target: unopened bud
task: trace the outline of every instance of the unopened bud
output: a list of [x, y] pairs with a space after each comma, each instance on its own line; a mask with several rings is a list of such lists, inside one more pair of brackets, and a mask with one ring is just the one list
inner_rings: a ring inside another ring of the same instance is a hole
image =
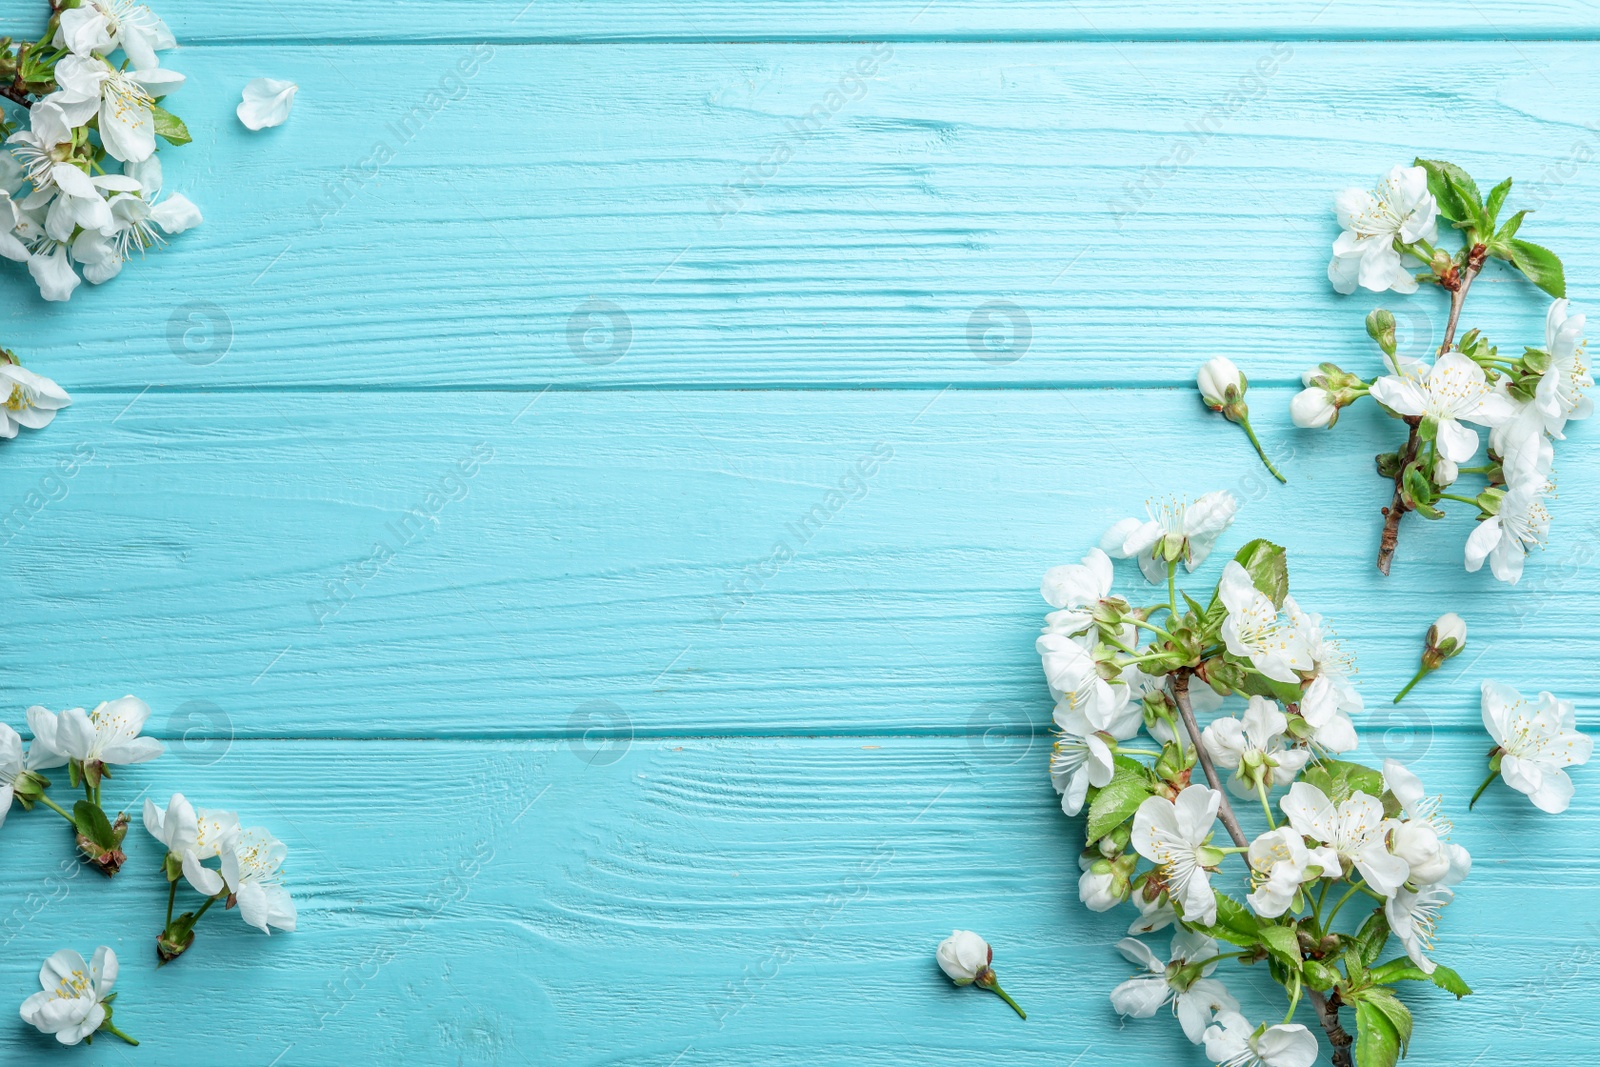
[[1231, 421], [1237, 422], [1248, 415], [1244, 400], [1248, 382], [1242, 372], [1226, 357], [1216, 357], [1203, 364], [1197, 374], [1197, 385], [1204, 403], [1212, 411], [1224, 413]]
[[1373, 310], [1366, 318], [1366, 327], [1370, 337], [1377, 343], [1384, 353], [1392, 356], [1396, 352], [1395, 321], [1394, 316], [1388, 311], [1382, 308]]

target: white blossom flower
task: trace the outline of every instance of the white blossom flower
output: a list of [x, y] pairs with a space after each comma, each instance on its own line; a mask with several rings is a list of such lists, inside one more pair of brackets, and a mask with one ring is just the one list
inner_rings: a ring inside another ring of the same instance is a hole
[[292, 82], [266, 78], [256, 78], [247, 84], [243, 90], [241, 103], [236, 107], [236, 113], [242, 124], [252, 131], [278, 126], [288, 119], [298, 85]]
[[1208, 926], [1216, 920], [1216, 903], [1206, 866], [1215, 862], [1214, 850], [1206, 846], [1222, 799], [1222, 794], [1196, 783], [1184, 789], [1173, 801], [1157, 796], [1148, 797], [1135, 812], [1131, 842], [1136, 852], [1159, 867], [1172, 897], [1182, 906], [1184, 922]]
[[71, 243], [72, 258], [84, 266], [84, 278], [94, 284], [101, 284], [120, 273], [123, 263], [134, 255], [165, 244], [162, 233], [176, 236], [203, 221], [198, 208], [180, 193], [162, 199], [162, 169], [159, 157], [154, 155], [142, 163], [130, 163], [124, 166], [125, 175], [136, 182], [139, 195], [124, 191], [109, 201], [110, 225], [96, 230], [85, 230]]
[[1083, 709], [1063, 701], [1054, 710], [1053, 721], [1062, 733], [1053, 745], [1049, 766], [1052, 785], [1061, 797], [1062, 809], [1068, 815], [1077, 815], [1081, 811], [1088, 786], [1103, 787], [1109, 783], [1114, 771], [1114, 754], [1111, 743], [1133, 737], [1142, 724], [1141, 710], [1137, 705], [1129, 704], [1101, 726], [1091, 722]]
[[1303, 883], [1322, 877], [1338, 877], [1342, 871], [1337, 854], [1326, 846], [1307, 849], [1300, 833], [1291, 827], [1281, 827], [1260, 835], [1251, 842], [1247, 855], [1251, 871], [1252, 891], [1246, 899], [1257, 915], [1274, 919], [1287, 911]]
[[1418, 282], [1404, 264], [1395, 242], [1411, 245], [1422, 239], [1431, 243], [1437, 239], [1438, 206], [1427, 188], [1427, 177], [1424, 168], [1395, 166], [1372, 191], [1350, 187], [1335, 196], [1335, 211], [1342, 232], [1333, 244], [1333, 255], [1326, 273], [1338, 293], [1353, 293], [1358, 283], [1371, 291], [1415, 292]]
[[[1294, 623], [1292, 614], [1288, 621], [1280, 620], [1278, 611], [1269, 597], [1258, 590], [1248, 572], [1235, 559], [1226, 565], [1217, 591], [1228, 612], [1220, 631], [1229, 653], [1248, 659], [1259, 672], [1274, 680], [1292, 683], [1300, 681], [1298, 671], [1311, 671], [1314, 665], [1305, 637]], [[1293, 608], [1292, 600], [1285, 597], [1285, 608]]]
[[1385, 818], [1382, 802], [1360, 790], [1337, 806], [1318, 788], [1302, 781], [1293, 784], [1279, 803], [1293, 829], [1317, 842], [1330, 846], [1342, 862], [1352, 863], [1373, 890], [1386, 897], [1392, 895], [1408, 879], [1409, 868], [1405, 860], [1391, 854], [1386, 847], [1386, 836], [1393, 823]]
[[1287, 747], [1284, 739], [1288, 726], [1287, 718], [1275, 702], [1260, 696], [1251, 696], [1243, 719], [1230, 716], [1213, 720], [1202, 732], [1202, 740], [1217, 765], [1234, 771], [1228, 786], [1236, 795], [1248, 797], [1256, 793], [1254, 774], [1259, 770], [1269, 783], [1281, 786], [1289, 784], [1304, 766], [1310, 755], [1307, 749]]
[[13, 439], [21, 428], [40, 429], [52, 422], [58, 410], [71, 404], [70, 397], [55, 381], [16, 365], [0, 361], [0, 390], [5, 391], [4, 400], [0, 400], [0, 438]]
[[95, 953], [92, 965], [86, 963], [77, 952], [65, 949], [56, 952], [45, 963], [38, 977], [43, 991], [28, 997], [21, 1006], [21, 1019], [43, 1033], [53, 1034], [62, 1045], [77, 1045], [98, 1030], [108, 1017], [104, 1002], [110, 994], [118, 973], [118, 962], [114, 952], [108, 947], [101, 946]]
[[[52, 172], [56, 166], [66, 164], [73, 152], [73, 129], [60, 106], [48, 98], [36, 103], [29, 111], [29, 127], [13, 133], [5, 140], [28, 182], [35, 190], [46, 189], [53, 185]], [[16, 192], [16, 188], [7, 188], [8, 193]]]
[[1099, 912], [1107, 911], [1129, 898], [1130, 886], [1126, 871], [1110, 859], [1083, 854], [1079, 861], [1081, 871], [1078, 888], [1081, 903], [1090, 911]]
[[1427, 885], [1415, 891], [1403, 888], [1385, 902], [1384, 909], [1391, 931], [1400, 939], [1407, 954], [1414, 964], [1426, 974], [1433, 974], [1437, 965], [1424, 954], [1432, 949], [1437, 913], [1453, 900], [1453, 891], [1441, 885]]
[[1095, 730], [1106, 730], [1128, 704], [1129, 691], [1125, 685], [1111, 683], [1100, 677], [1093, 655], [1077, 640], [1054, 633], [1045, 633], [1036, 639], [1036, 650], [1040, 656], [1047, 682], [1057, 703], [1079, 709]]
[[[14, 235], [24, 252], [29, 272], [39, 289], [42, 300], [57, 302], [68, 300], [81, 281], [70, 263], [67, 244], [50, 237], [45, 228], [49, 200], [36, 203], [31, 195], [17, 208]], [[0, 250], [9, 259], [17, 259], [16, 246], [8, 241]]]
[[[221, 852], [221, 879], [237, 902], [242, 917], [247, 924], [270, 934], [270, 927], [292, 932], [296, 927], [297, 911], [288, 891], [281, 883], [281, 868], [286, 857], [286, 847], [263, 828], [253, 828], [238, 831], [230, 835]], [[185, 857], [184, 873], [193, 882], [192, 869], [200, 867]]]
[[1359, 741], [1350, 715], [1364, 710], [1364, 701], [1350, 679], [1356, 671], [1353, 662], [1324, 624], [1321, 614], [1302, 612], [1291, 597], [1285, 597], [1284, 608], [1311, 658], [1316, 673], [1305, 690], [1299, 705], [1299, 713], [1312, 728], [1311, 743], [1324, 750], [1337, 753], [1355, 749]]
[[973, 932], [958, 929], [938, 945], [936, 955], [938, 964], [951, 981], [962, 986], [970, 984], [989, 968], [992, 961], [992, 949], [980, 936]]
[[1314, 1035], [1302, 1024], [1279, 1024], [1266, 1027], [1258, 1037], [1255, 1032], [1256, 1028], [1244, 1017], [1236, 1012], [1220, 1013], [1216, 1024], [1205, 1030], [1204, 1038], [1207, 1057], [1222, 1067], [1312, 1067], [1318, 1056], [1318, 1043]]
[[1491, 387], [1481, 366], [1457, 352], [1447, 352], [1414, 378], [1391, 376], [1380, 377], [1371, 385], [1370, 394], [1387, 408], [1402, 416], [1420, 417], [1437, 425], [1437, 444], [1440, 454], [1458, 464], [1469, 462], [1478, 449], [1478, 433], [1463, 425], [1463, 420], [1491, 427], [1512, 418], [1515, 413], [1508, 401]]
[[1533, 706], [1515, 689], [1486, 679], [1482, 684], [1482, 716], [1485, 727], [1500, 749], [1500, 775], [1509, 786], [1529, 796], [1536, 807], [1549, 813], [1565, 812], [1575, 789], [1564, 768], [1589, 762], [1594, 739], [1576, 730], [1574, 704], [1542, 691]]
[[[199, 861], [219, 856], [224, 846], [239, 829], [237, 816], [231, 812], [204, 810], [196, 811], [182, 794], [173, 794], [164, 812], [146, 798], [143, 814], [144, 824], [150, 834], [165, 845], [169, 855], [181, 864], [193, 863], [198, 867]], [[215, 895], [221, 888], [221, 878], [207, 868], [205, 874], [188, 880], [196, 890], [207, 896]]]
[[150, 714], [149, 706], [135, 697], [126, 697], [102, 703], [90, 714], [78, 707], [56, 714], [40, 706], [29, 707], [25, 716], [35, 739], [29, 750], [29, 769], [44, 769], [61, 766], [73, 759], [85, 764], [130, 765], [146, 762], [162, 754], [164, 747], [160, 741], [139, 735]]
[[13, 801], [16, 779], [25, 773], [26, 767], [21, 738], [9, 724], [0, 723], [0, 826], [4, 823]]
[[1114, 576], [1113, 566], [1109, 557], [1100, 548], [1093, 548], [1083, 558], [1081, 563], [1057, 566], [1046, 572], [1041, 584], [1041, 594], [1051, 608], [1059, 609], [1046, 616], [1047, 631], [1070, 636], [1081, 633], [1094, 624], [1094, 609], [1109, 596]]
[[1471, 856], [1465, 848], [1447, 839], [1454, 826], [1442, 812], [1442, 796], [1426, 794], [1419, 778], [1396, 759], [1386, 758], [1383, 767], [1384, 784], [1401, 807], [1401, 820], [1392, 832], [1391, 851], [1406, 861], [1410, 869], [1410, 881], [1417, 886], [1454, 885], [1466, 878], [1471, 869]]
[[159, 66], [155, 52], [176, 47], [176, 41], [164, 21], [147, 6], [128, 0], [86, 0], [79, 7], [63, 10], [54, 43], [57, 48], [64, 47], [79, 57], [107, 56], [120, 46], [136, 70], [147, 70]]
[[182, 74], [160, 68], [120, 70], [112, 66], [102, 57], [69, 55], [57, 64], [54, 75], [61, 90], [47, 98], [59, 106], [72, 126], [80, 126], [97, 113], [102, 144], [110, 155], [122, 162], [143, 162], [155, 151], [154, 99], [175, 90], [185, 80]]
[[1132, 893], [1132, 899], [1141, 916], [1131, 924], [1127, 932], [1131, 936], [1151, 933], [1165, 928], [1177, 922], [1177, 915], [1168, 895], [1164, 890], [1160, 890], [1152, 897], [1146, 897], [1146, 887]]
[[[1130, 937], [1119, 942], [1117, 948], [1129, 961], [1145, 970], [1115, 987], [1110, 994], [1112, 1005], [1123, 1016], [1148, 1019], [1169, 1002], [1188, 1039], [1197, 1045], [1219, 1011], [1236, 1011], [1239, 1005], [1221, 980], [1208, 977], [1215, 970], [1218, 948], [1215, 939], [1190, 930], [1180, 930], [1172, 939], [1169, 964], [1161, 962], [1144, 943]], [[1209, 960], [1195, 972], [1187, 966]]]
[[1515, 585], [1522, 575], [1526, 554], [1530, 548], [1543, 544], [1548, 532], [1551, 516], [1543, 501], [1550, 485], [1529, 480], [1509, 485], [1500, 499], [1497, 512], [1479, 522], [1468, 538], [1465, 548], [1465, 567], [1468, 572], [1478, 572], [1486, 558], [1496, 579]]
[[1584, 314], [1567, 315], [1568, 300], [1558, 298], [1548, 309], [1546, 327], [1546, 349], [1551, 361], [1536, 387], [1535, 402], [1545, 421], [1545, 429], [1555, 438], [1562, 439], [1566, 421], [1587, 419], [1592, 413], [1594, 403], [1585, 393], [1594, 383], [1585, 359]]
[[1146, 501], [1147, 519], [1127, 518], [1113, 525], [1102, 539], [1101, 548], [1116, 558], [1136, 558], [1147, 580], [1155, 584], [1166, 583], [1168, 560], [1182, 559], [1191, 572], [1205, 560], [1217, 539], [1231, 524], [1238, 507], [1236, 499], [1227, 491], [1214, 491], [1191, 502], [1177, 498]]

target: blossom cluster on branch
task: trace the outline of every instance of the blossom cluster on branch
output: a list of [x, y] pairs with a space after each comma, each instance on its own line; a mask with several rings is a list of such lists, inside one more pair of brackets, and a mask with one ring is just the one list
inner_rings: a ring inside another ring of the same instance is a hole
[[[113, 777], [112, 769], [149, 762], [163, 754], [161, 741], [142, 735], [151, 710], [144, 701], [128, 696], [101, 704], [91, 711], [75, 708], [56, 713], [36, 705], [25, 713], [33, 739], [25, 749], [20, 735], [8, 724], [0, 723], [0, 826], [15, 803], [27, 812], [42, 805], [66, 820], [84, 861], [106, 876], [115, 876], [127, 860], [124, 844], [131, 817], [124, 811], [112, 819], [103, 801], [104, 784]], [[246, 923], [265, 932], [295, 930], [298, 912], [281, 878], [287, 848], [264, 828], [242, 826], [235, 812], [195, 809], [182, 794], [173, 794], [164, 810], [146, 799], [142, 819], [147, 832], [164, 846], [162, 865], [169, 887], [165, 926], [156, 939], [157, 958], [164, 965], [192, 947], [197, 922], [216, 902], [238, 911]], [[59, 951], [46, 962], [40, 978], [43, 989], [22, 1004], [22, 1019], [65, 1044], [77, 1044], [102, 1029], [137, 1044], [111, 1024], [110, 987], [118, 972], [115, 954], [103, 947], [89, 966], [72, 950]], [[84, 791], [69, 810], [48, 794], [53, 782], [41, 772], [65, 767], [69, 787]], [[180, 880], [203, 899], [197, 908], [174, 915]]]
[[185, 123], [163, 106], [164, 98], [183, 83], [184, 75], [161, 67], [157, 53], [177, 46], [168, 26], [147, 6], [127, 0], [66, 0], [52, 12], [46, 31], [37, 41], [20, 43], [0, 38], [0, 77], [4, 98], [22, 110], [15, 118], [0, 116], [0, 132], [11, 151], [0, 154], [0, 256], [26, 265], [44, 300], [67, 301], [84, 278], [98, 285], [118, 275], [127, 259], [164, 245], [166, 239], [203, 221], [197, 207], [180, 193], [163, 196], [162, 166], [157, 154], [157, 138], [177, 146], [190, 141]]
[[[1544, 544], [1551, 518], [1546, 504], [1553, 491], [1553, 442], [1564, 439], [1567, 424], [1592, 414], [1583, 314], [1573, 314], [1566, 298], [1564, 267], [1554, 252], [1519, 236], [1527, 210], [1499, 219], [1513, 187], [1509, 177], [1484, 194], [1467, 172], [1448, 162], [1418, 159], [1413, 167], [1395, 166], [1373, 190], [1349, 189], [1336, 196], [1335, 209], [1342, 232], [1335, 241], [1327, 275], [1337, 291], [1415, 292], [1425, 284], [1448, 295], [1449, 309], [1443, 338], [1431, 363], [1399, 351], [1393, 314], [1381, 308], [1367, 316], [1366, 330], [1379, 349], [1386, 372], [1367, 378], [1327, 362], [1303, 373], [1304, 390], [1291, 401], [1292, 421], [1304, 428], [1332, 428], [1342, 409], [1368, 396], [1408, 430], [1402, 446], [1376, 456], [1378, 473], [1394, 485], [1379, 547], [1378, 568], [1387, 575], [1398, 540], [1401, 517], [1410, 511], [1434, 520], [1445, 518], [1444, 500], [1471, 507], [1478, 524], [1465, 541], [1465, 568], [1475, 572], [1487, 561], [1495, 577], [1510, 584], [1519, 581], [1529, 549]], [[1520, 355], [1505, 355], [1476, 328], [1456, 337], [1463, 306], [1472, 284], [1493, 258], [1505, 262], [1551, 296], [1542, 345], [1524, 347]], [[1460, 234], [1460, 247], [1453, 252], [1440, 246], [1440, 219]], [[1470, 473], [1487, 483], [1469, 495], [1461, 492], [1458, 479]], [[1475, 426], [1488, 431], [1486, 455], [1477, 463], [1481, 436]], [[1426, 267], [1414, 275], [1408, 261]]]
[[[1293, 1019], [1302, 998], [1310, 1001], [1338, 1064], [1349, 1067], [1352, 1045], [1362, 1067], [1389, 1067], [1403, 1054], [1412, 1033], [1413, 1016], [1395, 992], [1398, 983], [1427, 980], [1461, 997], [1472, 992], [1456, 972], [1432, 958], [1438, 922], [1472, 865], [1441, 806], [1409, 769], [1391, 758], [1375, 768], [1351, 761], [1363, 700], [1353, 684], [1354, 664], [1320, 615], [1303, 610], [1290, 593], [1286, 551], [1263, 539], [1244, 544], [1198, 599], [1179, 587], [1178, 574], [1199, 568], [1232, 522], [1237, 503], [1219, 491], [1196, 499], [1152, 502], [1145, 517], [1119, 521], [1081, 561], [1047, 571], [1040, 589], [1051, 610], [1036, 644], [1053, 701], [1056, 731], [1048, 771], [1065, 813], [1086, 819], [1078, 896], [1095, 912], [1130, 904], [1137, 914], [1119, 948], [1136, 972], [1110, 995], [1122, 1015], [1148, 1018], [1169, 1005], [1187, 1037], [1228, 1067], [1310, 1067], [1320, 1050], [1315, 1033]], [[1485, 683], [1484, 719], [1497, 744], [1490, 769], [1546, 810], [1562, 810], [1572, 790], [1564, 768], [1589, 759], [1589, 739], [1574, 730], [1571, 705], [1544, 694], [1532, 708], [1509, 689]], [[1225, 961], [1262, 968], [1284, 991], [1288, 1008], [1281, 1021], [1250, 1022], [1216, 970]], [[1113, 557], [1132, 558], [1162, 599], [1146, 605], [1116, 593]], [[1454, 654], [1466, 631], [1445, 619], [1429, 636], [1433, 655]], [[1168, 928], [1175, 933], [1164, 957], [1138, 937]], [[1230, 796], [1250, 803], [1241, 820]], [[1354, 1035], [1347, 1028], [1342, 1009], [1353, 1012]]]

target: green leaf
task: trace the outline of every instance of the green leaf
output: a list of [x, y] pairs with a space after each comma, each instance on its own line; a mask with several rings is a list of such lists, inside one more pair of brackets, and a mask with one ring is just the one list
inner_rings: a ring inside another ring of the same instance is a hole
[[1404, 1056], [1407, 1051], [1413, 1026], [1412, 1015], [1408, 1008], [1388, 989], [1381, 987], [1371, 987], [1361, 992], [1360, 1002], [1370, 1005], [1381, 1012], [1394, 1029], [1398, 1038], [1400, 1055]]
[[1207, 935], [1240, 947], [1251, 947], [1261, 942], [1261, 923], [1245, 906], [1227, 895], [1214, 890], [1217, 906], [1217, 921], [1212, 927], [1202, 928]]
[[1564, 268], [1559, 258], [1551, 251], [1539, 245], [1520, 239], [1511, 239], [1509, 243], [1511, 250], [1510, 262], [1531, 281], [1554, 298], [1565, 298]]
[[1426, 171], [1429, 191], [1438, 203], [1441, 213], [1452, 222], [1474, 223], [1482, 211], [1482, 203], [1476, 183], [1463, 169], [1445, 161], [1416, 158], [1414, 165], [1423, 167]]
[[108, 851], [118, 848], [118, 842], [109, 820], [101, 808], [85, 800], [79, 800], [74, 807], [74, 822], [79, 832], [95, 844]]
[[1361, 927], [1355, 937], [1355, 945], [1363, 966], [1370, 968], [1380, 955], [1390, 936], [1390, 928], [1384, 911], [1376, 910]]
[[1492, 189], [1485, 202], [1484, 213], [1487, 224], [1486, 231], [1492, 232], [1502, 206], [1513, 184], [1512, 178], [1508, 177]]
[[1275, 607], [1281, 607], [1284, 598], [1288, 592], [1288, 575], [1285, 549], [1265, 539], [1257, 539], [1249, 542], [1240, 549], [1234, 558], [1250, 575], [1257, 589], [1271, 599]]
[[1302, 963], [1298, 938], [1295, 931], [1288, 927], [1264, 923], [1259, 926], [1260, 940], [1272, 955], [1294, 970], [1299, 970]]
[[152, 105], [151, 110], [154, 120], [154, 132], [174, 145], [182, 145], [192, 142], [192, 137], [183, 121], [159, 105]]
[[1204, 618], [1207, 613], [1207, 609], [1200, 604], [1186, 592], [1180, 590], [1180, 593], [1186, 602], [1190, 610], [1195, 614], [1197, 618]]
[[1284, 703], [1298, 704], [1303, 697], [1303, 688], [1300, 684], [1283, 682], [1269, 678], [1251, 669], [1246, 672], [1242, 688], [1247, 694], [1269, 697]]
[[1496, 241], [1509, 242], [1515, 235], [1529, 211], [1525, 209], [1517, 212], [1501, 227], [1496, 237]]
[[1472, 990], [1454, 970], [1443, 965], [1437, 965], [1432, 975], [1427, 974], [1413, 964], [1408, 958], [1399, 957], [1371, 970], [1372, 981], [1385, 985], [1402, 980], [1429, 981], [1459, 998], [1472, 994]]
[[1151, 785], [1148, 773], [1142, 765], [1130, 758], [1118, 756], [1111, 782], [1098, 791], [1090, 805], [1086, 828], [1086, 838], [1091, 843], [1109, 833], [1131, 817], [1142, 802], [1151, 795]]
[[1400, 1036], [1385, 1012], [1370, 1002], [1359, 1000], [1355, 1006], [1357, 1029], [1355, 1047], [1357, 1063], [1362, 1067], [1392, 1067], [1398, 1060], [1401, 1045]]

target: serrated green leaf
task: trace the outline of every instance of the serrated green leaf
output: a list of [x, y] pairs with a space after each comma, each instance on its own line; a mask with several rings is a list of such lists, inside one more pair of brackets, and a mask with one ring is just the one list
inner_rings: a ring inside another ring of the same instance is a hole
[[1284, 598], [1288, 592], [1288, 577], [1286, 552], [1282, 547], [1264, 539], [1255, 539], [1243, 546], [1234, 558], [1250, 575], [1257, 589], [1271, 599], [1275, 607], [1281, 608]]
[[1214, 890], [1217, 906], [1217, 920], [1215, 924], [1202, 929], [1208, 936], [1241, 947], [1250, 947], [1260, 943], [1261, 923], [1245, 906], [1226, 894]]
[[1377, 798], [1383, 793], [1383, 780], [1381, 771], [1358, 764], [1332, 758], [1323, 758], [1301, 775], [1302, 779], [1322, 790], [1334, 803], [1342, 803], [1359, 791]]
[[118, 844], [115, 834], [110, 822], [102, 809], [86, 800], [80, 800], [74, 806], [74, 823], [81, 834], [100, 847], [108, 851], [117, 848]]
[[192, 137], [182, 120], [159, 105], [152, 105], [151, 112], [154, 119], [154, 133], [174, 145], [182, 145], [192, 142]]
[[1259, 926], [1260, 941], [1274, 957], [1295, 970], [1299, 970], [1302, 962], [1298, 938], [1294, 930], [1288, 927], [1264, 923]]
[[1487, 232], [1492, 232], [1500, 211], [1508, 194], [1512, 187], [1513, 182], [1512, 178], [1508, 177], [1492, 189], [1485, 201], [1484, 212]]
[[1356, 1060], [1360, 1067], [1392, 1067], [1398, 1060], [1401, 1044], [1399, 1035], [1386, 1013], [1375, 1005], [1366, 1001], [1359, 1001], [1355, 1004], [1357, 1031], [1355, 1044]]
[[1441, 212], [1451, 222], [1473, 223], [1478, 217], [1483, 207], [1479, 191], [1475, 182], [1463, 169], [1445, 161], [1416, 158], [1414, 165], [1423, 167], [1427, 174], [1428, 189], [1437, 202]]
[[1501, 227], [1496, 237], [1497, 242], [1502, 241], [1507, 242], [1508, 255], [1501, 258], [1509, 258], [1509, 242], [1515, 235], [1529, 211], [1525, 209], [1517, 212]]
[[1086, 827], [1086, 838], [1091, 843], [1106, 835], [1133, 816], [1140, 804], [1152, 794], [1149, 776], [1144, 767], [1132, 759], [1118, 756], [1112, 780], [1099, 790], [1090, 804]]
[[1509, 243], [1511, 248], [1511, 264], [1519, 270], [1531, 281], [1550, 295], [1559, 299], [1565, 297], [1564, 268], [1559, 258], [1551, 251], [1539, 245], [1520, 239], [1511, 239]]
[[1432, 975], [1425, 973], [1407, 958], [1399, 957], [1373, 969], [1370, 974], [1373, 981], [1385, 985], [1401, 980], [1430, 981], [1459, 998], [1472, 994], [1472, 990], [1454, 970], [1443, 965], [1437, 965]]
[[1390, 936], [1390, 928], [1384, 910], [1376, 910], [1361, 927], [1355, 937], [1355, 946], [1363, 966], [1370, 968], [1380, 955]]

